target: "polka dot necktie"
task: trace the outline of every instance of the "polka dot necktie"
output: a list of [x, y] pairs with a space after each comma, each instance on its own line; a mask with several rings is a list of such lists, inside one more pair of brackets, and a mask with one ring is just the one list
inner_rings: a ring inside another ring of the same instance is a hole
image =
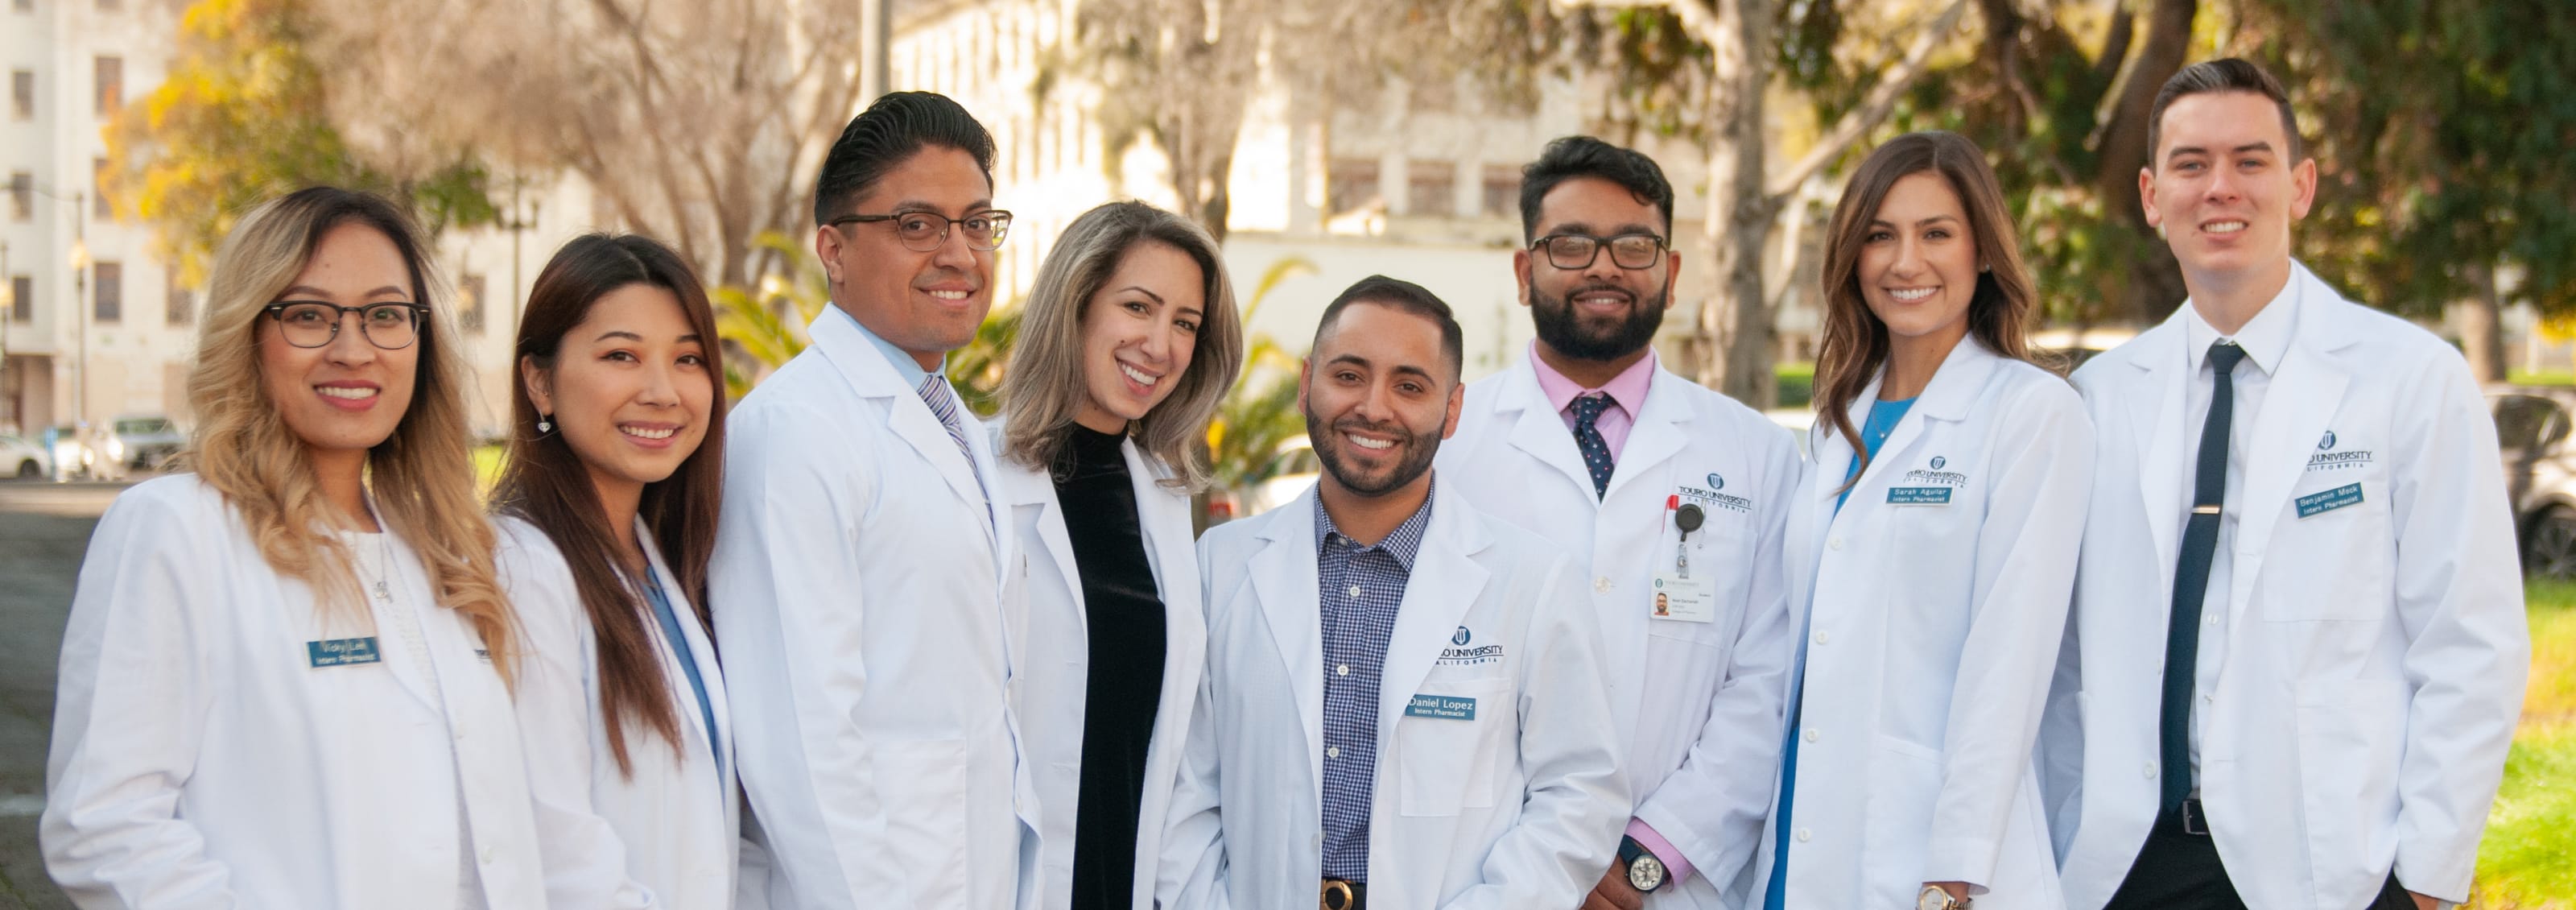
[[1603, 436], [1597, 426], [1598, 418], [1613, 403], [1605, 393], [1593, 393], [1576, 398], [1571, 405], [1575, 418], [1573, 431], [1578, 448], [1595, 487], [1596, 499], [1604, 496], [1614, 469], [1614, 460]]

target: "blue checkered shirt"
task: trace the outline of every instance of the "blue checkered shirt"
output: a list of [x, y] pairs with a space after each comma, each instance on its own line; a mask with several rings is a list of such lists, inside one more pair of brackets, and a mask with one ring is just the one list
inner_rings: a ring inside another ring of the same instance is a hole
[[1322, 653], [1324, 657], [1322, 823], [1322, 877], [1365, 883], [1367, 876], [1381, 672], [1399, 608], [1432, 506], [1431, 499], [1376, 545], [1366, 547], [1340, 534], [1316, 497]]

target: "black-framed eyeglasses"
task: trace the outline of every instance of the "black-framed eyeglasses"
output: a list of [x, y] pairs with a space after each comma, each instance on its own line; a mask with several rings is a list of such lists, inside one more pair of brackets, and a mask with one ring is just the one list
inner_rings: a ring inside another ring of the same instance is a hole
[[1610, 250], [1614, 263], [1622, 268], [1633, 270], [1650, 268], [1658, 263], [1667, 242], [1665, 238], [1651, 233], [1629, 233], [1606, 238], [1570, 233], [1551, 235], [1539, 238], [1532, 243], [1531, 249], [1545, 251], [1549, 262], [1558, 269], [1577, 270], [1590, 267], [1597, 259], [1600, 249], [1606, 245]]
[[418, 339], [420, 323], [428, 316], [428, 307], [408, 302], [383, 302], [354, 307], [348, 307], [317, 301], [280, 301], [264, 307], [262, 312], [277, 321], [281, 335], [290, 345], [301, 348], [320, 348], [333, 343], [346, 314], [358, 314], [361, 336], [379, 349], [394, 350], [408, 347]]
[[1005, 238], [1013, 217], [1009, 211], [992, 209], [969, 213], [962, 218], [949, 218], [933, 211], [908, 210], [872, 215], [853, 214], [836, 217], [825, 223], [836, 227], [850, 223], [893, 222], [898, 238], [905, 247], [916, 252], [931, 252], [945, 243], [952, 229], [962, 230], [970, 247], [978, 251], [996, 250]]

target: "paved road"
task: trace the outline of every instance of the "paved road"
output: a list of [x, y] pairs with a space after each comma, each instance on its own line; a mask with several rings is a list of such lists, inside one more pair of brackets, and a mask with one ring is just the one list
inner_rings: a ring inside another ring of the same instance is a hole
[[58, 651], [78, 567], [95, 521], [122, 486], [99, 484], [56, 484], [0, 482], [0, 910], [68, 910], [71, 906], [45, 875], [36, 843], [36, 820], [40, 811]]

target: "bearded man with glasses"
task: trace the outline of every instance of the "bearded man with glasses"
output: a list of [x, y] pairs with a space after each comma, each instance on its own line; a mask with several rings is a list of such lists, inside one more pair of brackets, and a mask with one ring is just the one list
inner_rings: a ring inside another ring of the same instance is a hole
[[1681, 258], [1670, 249], [1674, 193], [1657, 164], [1635, 151], [1577, 135], [1554, 141], [1524, 172], [1520, 206], [1528, 245], [1514, 256], [1515, 277], [1538, 336], [1522, 362], [1468, 386], [1456, 436], [1438, 452], [1438, 476], [1490, 513], [1550, 539], [1582, 567], [1591, 619], [1598, 623], [1624, 767], [1635, 802], [1633, 818], [1584, 908], [1710, 908], [1742, 905], [1728, 889], [1751, 858], [1768, 811], [1778, 754], [1791, 629], [1779, 548], [1801, 457], [1790, 434], [1751, 409], [1661, 368], [1651, 344], [1669, 306]]

